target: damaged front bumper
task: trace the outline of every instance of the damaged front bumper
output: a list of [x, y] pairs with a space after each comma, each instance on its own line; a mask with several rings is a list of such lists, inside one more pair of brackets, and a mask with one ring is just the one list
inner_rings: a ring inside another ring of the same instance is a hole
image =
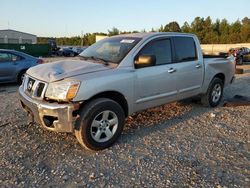
[[55, 102], [51, 103], [41, 100], [34, 99], [28, 96], [23, 90], [22, 85], [19, 89], [19, 95], [21, 103], [22, 106], [32, 120], [32, 121], [37, 123], [41, 125], [45, 128], [51, 131], [60, 132], [73, 132], [75, 123], [77, 117], [73, 114], [79, 108], [79, 104], [72, 104], [68, 103], [64, 104], [59, 104]]

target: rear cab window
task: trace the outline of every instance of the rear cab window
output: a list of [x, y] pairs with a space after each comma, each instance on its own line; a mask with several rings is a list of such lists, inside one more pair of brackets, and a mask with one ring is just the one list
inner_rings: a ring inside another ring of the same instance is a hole
[[189, 37], [182, 36], [178, 37], [173, 37], [175, 52], [175, 62], [181, 62], [194, 61], [198, 60], [197, 51], [196, 45], [194, 40], [193, 37]]

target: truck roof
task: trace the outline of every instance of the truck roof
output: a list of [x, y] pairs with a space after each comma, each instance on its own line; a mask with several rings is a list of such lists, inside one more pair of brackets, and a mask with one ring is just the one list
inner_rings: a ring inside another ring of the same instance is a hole
[[188, 33], [172, 32], [150, 32], [148, 33], [139, 33], [125, 34], [114, 36], [115, 37], [132, 37], [143, 38], [147, 38], [155, 36], [165, 35], [172, 36], [192, 36], [192, 37], [196, 35]]

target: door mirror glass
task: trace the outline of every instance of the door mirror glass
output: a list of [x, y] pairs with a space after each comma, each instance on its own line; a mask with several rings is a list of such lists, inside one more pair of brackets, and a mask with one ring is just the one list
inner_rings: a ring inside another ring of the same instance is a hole
[[156, 62], [156, 58], [155, 55], [140, 55], [136, 61], [135, 62], [135, 68], [140, 68], [152, 66], [155, 66]]

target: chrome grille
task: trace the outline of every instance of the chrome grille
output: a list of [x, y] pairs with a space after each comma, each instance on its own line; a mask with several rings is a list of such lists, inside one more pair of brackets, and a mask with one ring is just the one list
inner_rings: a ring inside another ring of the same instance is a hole
[[23, 84], [24, 90], [25, 93], [33, 98], [42, 99], [44, 98], [45, 92], [47, 87], [47, 83], [37, 80], [31, 77], [26, 75], [24, 78]]
[[45, 84], [40, 82], [38, 85], [36, 95], [37, 93], [37, 97], [41, 97], [45, 88]]

